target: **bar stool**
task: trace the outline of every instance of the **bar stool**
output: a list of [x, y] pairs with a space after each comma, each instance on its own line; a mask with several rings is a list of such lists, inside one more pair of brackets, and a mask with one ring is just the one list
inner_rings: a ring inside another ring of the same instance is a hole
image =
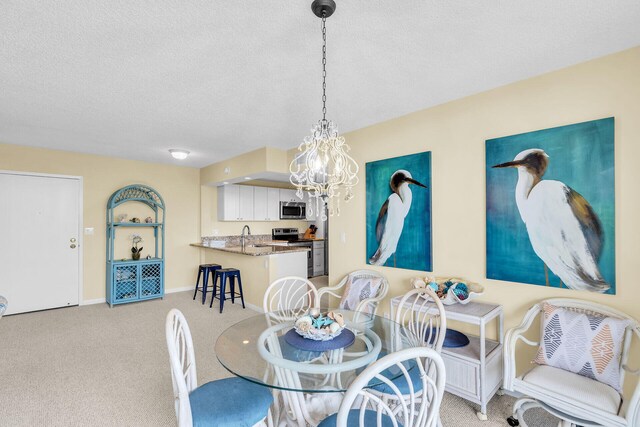
[[[215, 288], [214, 272], [222, 268], [222, 266], [218, 264], [203, 264], [198, 266], [199, 267], [193, 300], [195, 300], [198, 291], [202, 292], [202, 304], [205, 304], [206, 300], [206, 296], [209, 278], [209, 274], [211, 273], [212, 280]], [[200, 278], [203, 273], [203, 281], [202, 286], [199, 286]]]
[[[239, 270], [234, 268], [217, 269], [214, 274], [213, 289], [213, 294], [210, 305], [210, 309], [212, 307], [214, 299], [218, 298], [220, 301], [220, 313], [222, 313], [226, 294], [229, 293], [231, 297], [232, 304], [233, 304], [236, 296], [240, 296], [243, 308], [244, 310], [245, 306], [243, 297], [241, 276]], [[225, 291], [227, 279], [229, 279], [230, 287], [230, 292]], [[239, 293], [235, 291], [235, 281], [237, 277]], [[218, 282], [219, 280], [220, 291], [219, 296], [216, 296]]]

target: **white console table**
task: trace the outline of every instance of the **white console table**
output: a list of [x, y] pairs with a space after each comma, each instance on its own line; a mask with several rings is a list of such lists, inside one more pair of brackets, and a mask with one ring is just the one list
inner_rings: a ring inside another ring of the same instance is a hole
[[[479, 332], [478, 336], [466, 334], [471, 342], [464, 347], [454, 348], [443, 347], [442, 355], [446, 368], [446, 391], [480, 405], [480, 410], [477, 414], [480, 420], [487, 420], [486, 410], [487, 404], [501, 386], [503, 377], [503, 357], [502, 353], [503, 335], [503, 311], [500, 305], [476, 302], [470, 302], [465, 305], [460, 304], [444, 305], [447, 321], [452, 320], [466, 323], [478, 326]], [[496, 320], [498, 341], [486, 339], [486, 326], [491, 320]], [[395, 320], [395, 312], [403, 296], [391, 298], [391, 317]], [[410, 307], [412, 300], [408, 300], [405, 304]]]

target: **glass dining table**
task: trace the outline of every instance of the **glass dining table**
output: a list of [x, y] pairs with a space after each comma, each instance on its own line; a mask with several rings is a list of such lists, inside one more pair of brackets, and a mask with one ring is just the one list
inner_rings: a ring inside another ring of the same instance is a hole
[[[340, 392], [344, 392], [359, 373], [380, 357], [398, 347], [399, 325], [387, 318], [338, 309], [332, 311], [341, 313], [345, 320], [344, 338], [334, 343], [306, 342], [293, 335], [294, 320], [282, 313], [266, 313], [243, 320], [226, 329], [218, 338], [215, 344], [215, 354], [222, 365], [234, 375], [275, 390], [276, 406], [274, 417], [291, 425], [315, 425], [330, 413], [337, 411], [341, 398]], [[377, 382], [371, 382], [369, 386], [375, 386]]]

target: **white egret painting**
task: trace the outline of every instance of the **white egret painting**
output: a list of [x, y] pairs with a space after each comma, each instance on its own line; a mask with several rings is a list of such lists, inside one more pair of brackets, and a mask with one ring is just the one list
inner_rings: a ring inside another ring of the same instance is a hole
[[614, 118], [608, 118], [500, 138], [486, 140], [487, 208], [487, 278], [601, 293], [615, 294], [615, 249], [614, 146]]
[[425, 152], [366, 163], [366, 194], [367, 264], [425, 271], [432, 271], [431, 238], [431, 152]]

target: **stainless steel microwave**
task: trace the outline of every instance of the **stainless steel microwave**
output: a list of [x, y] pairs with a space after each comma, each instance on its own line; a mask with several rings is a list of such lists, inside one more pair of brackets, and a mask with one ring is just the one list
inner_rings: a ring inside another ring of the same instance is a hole
[[280, 219], [306, 219], [306, 203], [300, 202], [280, 202]]

